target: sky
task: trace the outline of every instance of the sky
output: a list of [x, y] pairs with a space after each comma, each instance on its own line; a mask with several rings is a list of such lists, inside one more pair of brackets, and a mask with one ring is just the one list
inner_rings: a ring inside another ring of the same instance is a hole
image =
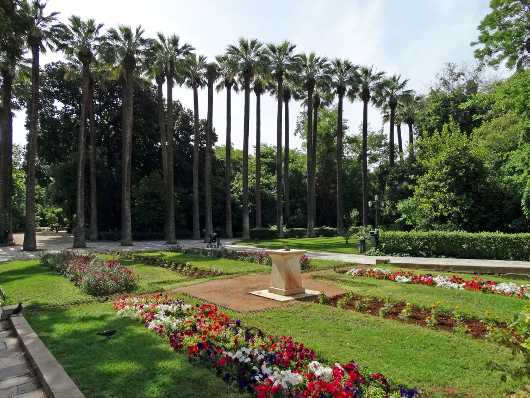
[[[473, 62], [473, 48], [469, 45], [479, 37], [477, 27], [490, 10], [486, 0], [312, 0], [259, 1], [255, 0], [202, 0], [188, 1], [154, 0], [93, 0], [89, 2], [66, 0], [49, 0], [46, 12], [60, 11], [58, 18], [65, 23], [72, 13], [84, 19], [92, 18], [110, 28], [120, 24], [135, 27], [141, 24], [147, 37], [154, 37], [159, 30], [166, 35], [177, 34], [181, 40], [194, 46], [197, 53], [205, 55], [213, 61], [215, 56], [225, 53], [228, 44], [235, 44], [239, 37], [255, 38], [265, 43], [279, 43], [285, 39], [297, 45], [296, 52], [314, 52], [319, 56], [348, 59], [355, 64], [371, 66], [390, 75], [398, 74], [404, 79], [410, 79], [406, 88], [423, 93], [446, 63]], [[264, 95], [261, 102], [262, 142], [272, 145], [276, 145], [276, 102], [272, 96]], [[244, 100], [242, 94], [232, 95], [232, 142], [235, 148], [241, 149], [243, 142], [243, 116]], [[214, 94], [213, 124], [218, 136], [218, 145], [224, 145], [226, 126], [226, 93]], [[347, 134], [358, 134], [362, 118], [362, 103], [345, 101], [344, 115], [349, 127]], [[297, 117], [301, 110], [300, 105], [292, 100], [290, 104], [290, 147], [302, 148], [302, 139], [293, 135]], [[14, 143], [26, 144], [24, 113], [17, 113], [14, 123]], [[180, 100], [185, 107], [193, 109], [193, 92], [185, 87], [175, 87], [172, 98]], [[376, 108], [370, 108], [368, 117], [372, 131], [382, 128], [382, 116]], [[255, 95], [251, 93], [250, 146], [255, 145]], [[206, 119], [207, 93], [205, 88], [199, 92], [199, 117]], [[47, 54], [41, 57], [41, 64], [62, 59], [60, 54]]]

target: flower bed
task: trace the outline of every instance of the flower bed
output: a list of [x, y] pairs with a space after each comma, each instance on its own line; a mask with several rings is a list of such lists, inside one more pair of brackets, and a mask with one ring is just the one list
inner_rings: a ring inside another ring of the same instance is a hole
[[358, 276], [363, 276], [403, 283], [413, 283], [453, 289], [465, 290], [513, 296], [521, 298], [530, 298], [530, 284], [519, 286], [512, 282], [505, 282], [485, 281], [477, 277], [473, 277], [471, 281], [467, 281], [463, 278], [455, 275], [451, 277], [439, 275], [435, 276], [428, 274], [415, 274], [415, 271], [404, 271], [400, 269], [394, 273], [387, 269], [375, 268], [370, 269], [352, 269], [346, 272], [347, 275]]
[[132, 292], [137, 288], [139, 280], [139, 275], [133, 275], [132, 271], [120, 264], [119, 260], [102, 260], [97, 258], [91, 254], [83, 255], [67, 251], [63, 251], [58, 253], [45, 252], [40, 257], [41, 262], [74, 283], [78, 287], [82, 289], [85, 293], [95, 296], [109, 295], [119, 293]]
[[[148, 329], [166, 337], [175, 350], [187, 350], [190, 361], [207, 363], [216, 373], [226, 381], [236, 383], [241, 389], [246, 390], [262, 398], [274, 396], [315, 398], [326, 397], [389, 397], [390, 387], [382, 374], [363, 375], [357, 363], [327, 365], [317, 360], [314, 351], [286, 336], [277, 337], [267, 336], [259, 329], [244, 327], [239, 320], [232, 320], [217, 310], [217, 306], [207, 305], [189, 305], [180, 300], [167, 297], [156, 296], [148, 298], [129, 297], [121, 299], [114, 303], [117, 315], [143, 321]], [[400, 394], [406, 396], [418, 395], [416, 391], [401, 389]]]
[[194, 278], [200, 278], [223, 275], [222, 271], [213, 267], [201, 266], [188, 262], [176, 260], [166, 260], [160, 257], [145, 255], [127, 251], [121, 251], [123, 252], [109, 253], [105, 253], [107, 254], [116, 256], [121, 259], [132, 260], [138, 261], [148, 265], [152, 265], [162, 267], [179, 273], [186, 276]]

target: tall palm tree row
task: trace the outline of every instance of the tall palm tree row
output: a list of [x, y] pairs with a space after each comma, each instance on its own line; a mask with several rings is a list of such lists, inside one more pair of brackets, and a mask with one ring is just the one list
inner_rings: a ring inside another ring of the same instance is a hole
[[122, 85], [122, 219], [121, 242], [121, 246], [132, 246], [131, 194], [131, 168], [132, 146], [133, 112], [133, 88], [135, 72], [141, 58], [148, 42], [143, 36], [144, 31], [140, 25], [134, 31], [130, 26], [119, 25], [117, 29], [111, 28], [108, 33], [108, 42], [110, 45], [107, 49], [107, 54], [113, 62], [116, 74], [119, 78]]
[[[90, 88], [90, 65], [96, 57], [98, 51], [98, 47], [104, 39], [103, 35], [99, 34], [104, 24], [96, 24], [94, 18], [84, 21], [79, 17], [74, 15], [69, 18], [70, 23], [65, 29], [61, 46], [64, 48], [67, 58], [74, 58], [81, 63], [82, 71], [82, 99], [81, 103], [78, 144], [78, 156], [76, 182], [76, 225], [74, 231], [74, 237], [73, 248], [86, 248], [85, 233], [85, 210], [84, 199], [85, 195], [84, 191], [85, 179], [85, 135], [86, 118], [89, 104], [92, 100]], [[92, 130], [92, 134], [96, 133]]]
[[192, 53], [186, 57], [182, 65], [182, 78], [186, 85], [193, 90], [194, 106], [194, 137], [193, 160], [193, 228], [192, 235], [194, 239], [200, 239], [199, 197], [199, 147], [200, 143], [199, 128], [199, 116], [198, 93], [198, 89], [204, 87], [205, 83], [205, 74], [207, 66], [206, 56]]
[[344, 233], [343, 212], [342, 183], [342, 164], [343, 152], [342, 141], [343, 133], [342, 129], [343, 121], [343, 102], [344, 96], [349, 89], [354, 89], [356, 82], [356, 67], [348, 60], [334, 59], [331, 63], [331, 71], [332, 81], [331, 85], [338, 97], [338, 115], [337, 128], [336, 151], [337, 185], [337, 230], [340, 236]]
[[229, 45], [227, 49], [227, 54], [234, 59], [238, 66], [239, 73], [243, 81], [244, 91], [244, 117], [243, 152], [243, 165], [242, 169], [243, 179], [242, 208], [243, 218], [243, 224], [242, 239], [250, 239], [249, 205], [248, 188], [248, 167], [249, 145], [249, 124], [250, 102], [250, 82], [255, 73], [264, 62], [264, 58], [262, 48], [263, 44], [256, 39], [247, 40], [241, 37], [235, 45]]
[[357, 82], [353, 87], [348, 90], [348, 97], [353, 101], [356, 97], [363, 101], [362, 149], [362, 187], [363, 225], [369, 225], [368, 189], [367, 147], [368, 129], [368, 104], [371, 100], [375, 105], [376, 100], [373, 96], [380, 88], [384, 75], [383, 71], [378, 72], [372, 67], [363, 66], [358, 69], [356, 77]]
[[258, 75], [253, 81], [252, 88], [256, 96], [256, 141], [255, 158], [256, 166], [255, 177], [256, 181], [255, 186], [255, 207], [256, 211], [255, 222], [256, 227], [259, 228], [262, 226], [261, 215], [262, 217], [261, 200], [261, 97], [265, 90], [265, 82], [262, 76]]
[[213, 62], [206, 66], [205, 76], [207, 81], [208, 97], [207, 122], [206, 139], [205, 172], [205, 197], [206, 201], [205, 230], [205, 242], [209, 239], [209, 235], [213, 234], [212, 213], [212, 166], [212, 155], [213, 117], [213, 98], [214, 84], [220, 76], [220, 71], [217, 63]]
[[[277, 111], [277, 137], [276, 178], [277, 210], [277, 229], [279, 238], [283, 238], [283, 202], [282, 187], [283, 183], [282, 174], [282, 115], [284, 95], [283, 86], [285, 75], [292, 71], [298, 59], [294, 54], [295, 45], [287, 41], [285, 41], [278, 45], [272, 44], [267, 44], [266, 53], [271, 70], [271, 74], [275, 77], [276, 81]], [[289, 200], [286, 197], [286, 202]]]
[[232, 145], [231, 140], [231, 94], [232, 88], [236, 93], [239, 89], [238, 83], [236, 78], [237, 70], [237, 65], [231, 58], [226, 55], [216, 56], [216, 59], [220, 68], [220, 73], [222, 77], [222, 81], [218, 84], [216, 88], [219, 93], [223, 88], [226, 89], [227, 98], [226, 105], [226, 133], [225, 156], [225, 202], [226, 224], [225, 229], [227, 237], [232, 238], [233, 236], [231, 198], [231, 149]]
[[31, 71], [31, 101], [29, 115], [29, 128], [27, 152], [26, 209], [26, 217], [24, 237], [23, 250], [28, 251], [32, 251], [37, 250], [36, 234], [35, 203], [37, 141], [38, 133], [38, 117], [40, 80], [40, 63], [39, 56], [41, 51], [46, 51], [46, 49], [55, 50], [59, 42], [62, 35], [63, 25], [58, 22], [56, 17], [58, 13], [54, 12], [46, 15], [44, 11], [47, 3], [41, 3], [40, 0], [36, 0], [30, 4], [24, 2], [22, 5], [24, 12], [28, 15], [32, 22], [28, 29], [26, 37], [27, 45], [31, 51], [32, 64]]

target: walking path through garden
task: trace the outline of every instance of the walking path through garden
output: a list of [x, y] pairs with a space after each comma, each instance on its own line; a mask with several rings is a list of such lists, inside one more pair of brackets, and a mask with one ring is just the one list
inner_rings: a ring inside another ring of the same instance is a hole
[[[513, 261], [470, 259], [440, 258], [406, 257], [378, 256], [370, 256], [350, 254], [310, 252], [306, 254], [311, 258], [315, 258], [367, 265], [371, 266], [376, 265], [376, 261], [388, 260], [390, 264], [404, 267], [436, 271], [463, 272], [482, 274], [503, 274], [516, 277], [530, 275], [530, 261]], [[102, 241], [95, 242], [87, 241], [87, 249], [75, 249], [82, 253], [129, 250], [140, 251], [152, 251], [165, 250], [169, 247], [165, 241], [136, 241], [133, 246], [121, 246], [120, 242]], [[73, 235], [61, 231], [57, 233], [53, 232], [37, 232], [37, 244], [39, 250], [55, 250], [72, 249]], [[14, 234], [15, 246], [0, 246], [0, 262], [5, 261], [33, 259], [37, 258], [39, 252], [22, 252], [23, 234]], [[247, 250], [255, 251], [264, 250], [249, 246], [233, 245], [239, 238], [223, 239], [222, 243], [228, 248], [240, 251]], [[205, 243], [201, 240], [186, 239], [188, 240], [179, 240], [179, 245], [187, 247], [206, 247]], [[383, 263], [380, 267], [384, 267]]]

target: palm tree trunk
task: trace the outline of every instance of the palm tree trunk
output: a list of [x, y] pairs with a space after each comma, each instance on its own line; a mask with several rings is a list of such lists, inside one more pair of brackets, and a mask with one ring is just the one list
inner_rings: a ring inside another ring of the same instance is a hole
[[243, 150], [243, 184], [242, 203], [243, 207], [242, 211], [243, 221], [242, 239], [250, 239], [249, 207], [248, 188], [248, 167], [249, 145], [249, 128], [250, 94], [250, 76], [245, 74], [244, 81], [244, 127]]
[[343, 94], [339, 92], [338, 99], [338, 112], [337, 135], [336, 160], [337, 170], [337, 230], [339, 235], [344, 234], [343, 214], [342, 191], [342, 159], [343, 155], [342, 140], [342, 131], [343, 109]]
[[[164, 78], [163, 74], [156, 76], [157, 88], [157, 109], [158, 117], [159, 129], [161, 144], [162, 166], [164, 184], [164, 188], [165, 196], [164, 200], [167, 204], [167, 192], [169, 192], [167, 174], [167, 148], [166, 131], [164, 115], [164, 109], [163, 88]], [[164, 226], [165, 238], [167, 239], [168, 218], [166, 213], [166, 217], [164, 219]], [[167, 212], [167, 206], [166, 209]]]
[[395, 152], [394, 143], [394, 130], [395, 112], [395, 108], [391, 103], [390, 107], [391, 111], [390, 112], [390, 123], [389, 144], [390, 147], [389, 152], [389, 161], [390, 167], [394, 165]]
[[401, 124], [399, 123], [397, 124], [396, 125], [397, 131], [398, 145], [398, 149], [400, 160], [404, 159], [403, 158], [403, 150], [402, 143], [401, 128]]
[[413, 134], [413, 128], [412, 123], [408, 123], [409, 133], [409, 157], [413, 152], [413, 143], [414, 139]]
[[284, 192], [285, 214], [285, 220], [288, 222], [290, 215], [289, 189], [289, 101], [285, 101], [285, 137], [284, 160]]
[[232, 84], [226, 85], [227, 97], [226, 129], [226, 145], [225, 149], [226, 153], [225, 180], [225, 191], [226, 213], [226, 234], [228, 238], [232, 238], [233, 236], [232, 220], [231, 199], [231, 183], [230, 185], [231, 177], [231, 90]]
[[5, 65], [2, 69], [2, 107], [0, 113], [0, 135], [1, 139], [0, 148], [0, 169], [1, 167], [0, 177], [1, 181], [0, 186], [1, 193], [0, 200], [0, 216], [2, 239], [6, 244], [14, 244], [12, 226], [12, 104], [11, 100], [12, 96], [12, 86], [14, 74], [14, 68], [9, 65]]
[[261, 125], [260, 114], [260, 99], [261, 95], [256, 92], [256, 155], [256, 170], [255, 174], [256, 182], [255, 190], [256, 222], [256, 227], [259, 228], [262, 226], [261, 219], [261, 196], [260, 192], [261, 172], [261, 133], [260, 129]]
[[363, 221], [363, 225], [365, 226], [369, 225], [369, 217], [368, 194], [368, 185], [367, 162], [367, 138], [368, 116], [368, 109], [369, 93], [367, 98], [363, 97], [363, 121], [362, 144], [362, 191]]
[[90, 90], [88, 106], [90, 126], [90, 192], [91, 200], [90, 223], [90, 241], [97, 241], [99, 238], [97, 220], [98, 220], [97, 211], [97, 197], [96, 156], [97, 135], [95, 123], [95, 119], [93, 105], [94, 89], [93, 80], [90, 78]]
[[314, 99], [313, 104], [314, 111], [313, 118], [313, 127], [312, 138], [313, 142], [312, 147], [312, 160], [311, 181], [312, 211], [312, 215], [314, 222], [315, 227], [317, 220], [316, 213], [316, 178], [317, 156], [316, 157], [317, 149], [317, 135], [318, 115], [318, 111], [320, 103], [320, 98]]
[[193, 160], [193, 239], [200, 239], [200, 230], [199, 207], [199, 173], [198, 169], [199, 165], [199, 117], [198, 92], [197, 87], [195, 84], [193, 88], [194, 98], [194, 137]]
[[133, 70], [127, 68], [122, 90], [123, 105], [122, 140], [122, 192], [122, 219], [121, 246], [133, 246], [132, 237], [131, 204], [130, 189], [131, 191], [131, 168], [132, 146], [133, 101]]
[[166, 163], [167, 186], [166, 195], [166, 219], [165, 224], [167, 227], [165, 233], [165, 239], [168, 244], [176, 244], [177, 242], [175, 234], [175, 220], [174, 189], [174, 170], [173, 165], [174, 157], [173, 153], [174, 143], [173, 103], [172, 97], [173, 85], [173, 76], [170, 71], [167, 81], [167, 117], [166, 152], [167, 150]]
[[312, 209], [311, 178], [310, 177], [313, 165], [313, 161], [312, 157], [313, 151], [312, 147], [313, 145], [313, 124], [312, 120], [313, 102], [313, 87], [309, 85], [308, 89], [307, 112], [307, 182], [307, 196], [308, 218], [308, 237], [315, 238], [315, 233], [314, 229], [315, 225], [314, 215]]
[[74, 232], [74, 237], [73, 248], [86, 248], [85, 234], [84, 223], [85, 225], [84, 192], [85, 150], [85, 134], [86, 116], [87, 112], [86, 108], [89, 91], [89, 70], [90, 64], [87, 62], [83, 62], [82, 73], [82, 94], [80, 116], [80, 122], [78, 142], [78, 159], [76, 181], [76, 226]]
[[276, 176], [277, 201], [277, 224], [278, 238], [284, 238], [283, 227], [283, 206], [282, 183], [282, 127], [283, 95], [283, 75], [278, 77], [277, 88], [278, 88], [277, 93], [277, 139]]
[[27, 164], [26, 191], [26, 218], [23, 248], [24, 251], [33, 251], [37, 250], [36, 234], [35, 203], [36, 171], [36, 166], [38, 127], [39, 88], [39, 63], [40, 39], [34, 37], [30, 37], [30, 45], [32, 53], [32, 83], [30, 113], [30, 129], [28, 139]]
[[212, 137], [213, 115], [213, 93], [214, 89], [213, 87], [214, 79], [209, 78], [207, 83], [208, 89], [208, 101], [206, 138], [205, 171], [205, 197], [206, 201], [205, 230], [205, 242], [209, 242], [209, 235], [213, 234], [212, 215], [212, 183], [211, 174], [212, 170], [211, 166], [212, 160]]

